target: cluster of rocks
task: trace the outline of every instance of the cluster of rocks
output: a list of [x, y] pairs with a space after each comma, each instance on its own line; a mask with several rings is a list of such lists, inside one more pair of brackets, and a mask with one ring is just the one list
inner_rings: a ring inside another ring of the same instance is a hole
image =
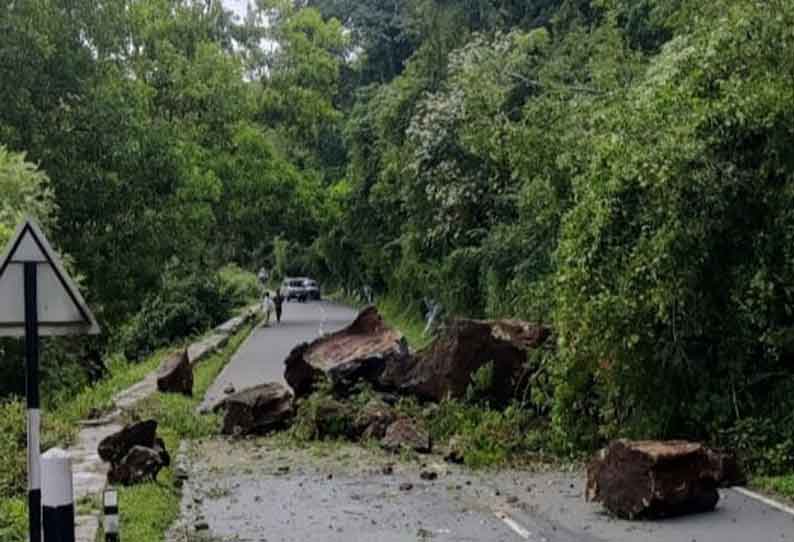
[[100, 442], [98, 448], [98, 454], [102, 460], [111, 464], [108, 474], [108, 483], [112, 485], [123, 485], [127, 486], [149, 481], [154, 481], [161, 470], [170, 465], [170, 456], [167, 451], [163, 440], [157, 436], [157, 423], [154, 419], [128, 425], [120, 431], [107, 437]]
[[464, 396], [474, 373], [489, 362], [494, 368], [494, 387], [509, 397], [519, 385], [524, 375], [528, 351], [541, 347], [548, 341], [552, 331], [547, 327], [516, 320], [455, 320], [445, 327], [429, 348], [413, 354], [401, 333], [386, 324], [374, 305], [364, 309], [350, 326], [338, 332], [299, 346], [291, 352], [286, 361], [285, 377], [298, 399], [309, 395], [321, 380], [329, 383], [335, 395], [345, 396], [358, 383], [367, 382], [376, 390], [411, 395], [423, 400], [440, 401], [446, 398], [460, 398]]
[[[440, 401], [446, 398], [460, 398], [464, 396], [475, 372], [488, 363], [493, 363], [493, 384], [502, 397], [509, 398], [525, 378], [527, 351], [544, 346], [551, 335], [550, 328], [515, 320], [456, 320], [449, 325], [428, 348], [417, 353], [412, 352], [402, 334], [386, 324], [375, 306], [363, 308], [352, 324], [337, 332], [297, 346], [285, 360], [285, 378], [291, 389], [274, 382], [231, 394], [215, 407], [215, 411], [224, 411], [223, 433], [228, 435], [241, 434], [260, 434], [288, 426], [294, 418], [297, 404], [306, 399], [323, 383], [334, 398], [320, 402], [313, 411], [313, 422], [318, 437], [343, 434], [352, 440], [380, 439], [384, 448], [392, 450], [407, 448], [421, 453], [429, 452], [432, 446], [429, 433], [421, 420], [402, 416], [390, 405], [400, 396], [410, 395], [424, 401]], [[374, 399], [358, 410], [344, 400], [364, 382], [379, 394], [380, 399]]]
[[[386, 324], [374, 305], [363, 309], [351, 326], [295, 348], [285, 361], [285, 379], [291, 388], [273, 382], [241, 391], [232, 390], [214, 409], [224, 413], [222, 432], [227, 435], [262, 434], [289, 427], [303, 401], [310, 401], [311, 408], [301, 409], [316, 437], [343, 436], [351, 440], [379, 440], [383, 448], [395, 452], [407, 450], [428, 454], [433, 449], [430, 434], [422, 419], [403, 415], [393, 406], [400, 396], [410, 395], [422, 401], [439, 402], [445, 399], [464, 397], [475, 373], [488, 363], [492, 364], [492, 386], [506, 402], [527, 383], [527, 353], [538, 348], [554, 347], [551, 328], [517, 320], [454, 320], [444, 327], [429, 348], [413, 353], [401, 333]], [[719, 499], [718, 487], [745, 482], [734, 456], [693, 443], [678, 441], [619, 441], [599, 452], [588, 465], [586, 499], [601, 502], [608, 511], [622, 518], [656, 518], [712, 510]], [[100, 456], [113, 465], [109, 477], [111, 483], [127, 484], [154, 478], [169, 459], [161, 440], [156, 438], [156, 421], [132, 425], [100, 444]], [[186, 351], [165, 359], [158, 374], [158, 390], [192, 395], [193, 375]], [[376, 394], [363, 407], [347, 400], [365, 382]], [[461, 463], [463, 454], [453, 438], [444, 459]], [[311, 395], [322, 385], [331, 394]]]

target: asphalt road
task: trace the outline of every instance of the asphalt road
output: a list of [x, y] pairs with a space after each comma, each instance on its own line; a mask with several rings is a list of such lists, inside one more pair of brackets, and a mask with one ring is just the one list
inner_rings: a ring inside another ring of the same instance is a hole
[[286, 385], [284, 378], [284, 361], [291, 350], [302, 342], [313, 340], [321, 334], [333, 332], [349, 324], [356, 317], [356, 312], [348, 307], [329, 302], [285, 303], [281, 323], [277, 324], [272, 320], [269, 326], [257, 328], [241, 347], [207, 392], [202, 408], [209, 408], [225, 396], [225, 390], [230, 384], [238, 391], [268, 382], [279, 382]]
[[[537, 542], [794, 542], [794, 517], [731, 490], [722, 491], [717, 509], [710, 513], [656, 522], [629, 522], [609, 518], [598, 505], [585, 502], [583, 472], [536, 473], [514, 470], [475, 472], [444, 464], [439, 457], [427, 457], [425, 466], [415, 463], [397, 463], [392, 474], [383, 473], [383, 466], [396, 460], [380, 451], [355, 445], [337, 444], [297, 449], [275, 437], [252, 440], [211, 440], [192, 444], [189, 479], [185, 485], [180, 522], [172, 531], [169, 541], [194, 541], [197, 526], [213, 540], [272, 542], [403, 542], [422, 541]], [[294, 345], [347, 325], [355, 315], [351, 309], [327, 303], [287, 304], [282, 325], [259, 329], [249, 338], [207, 394], [210, 402], [223, 395], [223, 390], [229, 383], [240, 389], [268, 381], [283, 381], [283, 360]], [[437, 471], [438, 480], [422, 480], [420, 472], [429, 469]]]

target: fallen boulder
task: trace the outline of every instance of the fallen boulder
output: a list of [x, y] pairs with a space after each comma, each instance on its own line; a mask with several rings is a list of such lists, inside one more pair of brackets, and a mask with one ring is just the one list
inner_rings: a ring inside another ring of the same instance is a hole
[[113, 485], [118, 484], [127, 486], [156, 480], [158, 474], [160, 470], [170, 465], [170, 457], [162, 440], [158, 438], [153, 447], [134, 446], [117, 464], [113, 464], [108, 474], [108, 482]]
[[725, 469], [719, 456], [701, 444], [683, 441], [639, 441], [617, 440], [596, 454], [587, 467], [587, 500], [601, 502], [607, 510], [619, 517], [629, 519], [643, 518], [654, 519], [713, 510], [719, 499], [718, 488], [722, 482]]
[[493, 363], [493, 389], [498, 391], [498, 395], [506, 400], [512, 396], [512, 391], [522, 382], [529, 350], [541, 347], [551, 335], [551, 328], [517, 320], [495, 320], [487, 321], [459, 319], [449, 324], [429, 347], [415, 355], [409, 365], [386, 371], [382, 378], [384, 384], [427, 400], [440, 401], [446, 398], [463, 398], [475, 372], [488, 363]]
[[381, 442], [381, 446], [385, 449], [392, 452], [398, 452], [402, 450], [412, 450], [419, 453], [431, 453], [431, 441], [429, 432], [421, 421], [404, 417], [398, 419], [388, 427], [384, 436]]
[[285, 377], [297, 397], [305, 397], [313, 391], [316, 383], [324, 378], [329, 381], [335, 394], [346, 394], [358, 382], [365, 381], [377, 388], [385, 388], [381, 376], [387, 371], [393, 374], [402, 374], [407, 367], [411, 356], [406, 341], [400, 332], [386, 325], [375, 306], [370, 306], [363, 309], [351, 325], [337, 332], [320, 338], [311, 343], [299, 345], [291, 352], [286, 361]]
[[160, 392], [167, 393], [180, 393], [188, 396], [192, 396], [193, 390], [193, 371], [186, 348], [184, 351], [175, 353], [164, 360], [159, 369], [157, 379], [157, 387]]
[[286, 387], [278, 383], [266, 383], [228, 396], [213, 409], [217, 412], [221, 410], [225, 411], [222, 430], [224, 435], [245, 434], [262, 434], [284, 426], [293, 415], [293, 395]]
[[99, 443], [98, 448], [98, 454], [103, 461], [113, 464], [118, 464], [127, 455], [130, 450], [136, 446], [154, 448], [156, 441], [157, 422], [153, 419], [128, 425], [120, 431], [108, 436]]

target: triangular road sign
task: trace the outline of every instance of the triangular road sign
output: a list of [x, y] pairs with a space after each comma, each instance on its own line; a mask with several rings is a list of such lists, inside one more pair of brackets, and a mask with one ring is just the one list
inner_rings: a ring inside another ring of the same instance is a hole
[[31, 219], [26, 219], [17, 229], [0, 261], [0, 336], [25, 336], [25, 315], [24, 268], [26, 263], [36, 264], [38, 321], [40, 335], [98, 334], [100, 330], [97, 322], [72, 279], [67, 274], [59, 258], [36, 223]]

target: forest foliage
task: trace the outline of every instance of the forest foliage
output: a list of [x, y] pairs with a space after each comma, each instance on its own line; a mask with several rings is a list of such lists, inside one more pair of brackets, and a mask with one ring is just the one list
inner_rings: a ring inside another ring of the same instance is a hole
[[[794, 465], [794, 212], [794, 4], [785, 0], [385, 0], [258, 0], [245, 18], [236, 18], [216, 0], [33, 0], [0, 2], [0, 240], [24, 211], [37, 214], [80, 273], [86, 296], [110, 332], [109, 343], [131, 345], [131, 355], [218, 318], [210, 312], [185, 328], [152, 329], [150, 313], [177, 300], [176, 322], [197, 311], [185, 295], [211, 291], [217, 269], [228, 264], [306, 274], [352, 290], [366, 286], [409, 307], [430, 296], [454, 316], [515, 317], [548, 323], [555, 329], [559, 348], [541, 359], [532, 410], [552, 420], [554, 446], [561, 451], [589, 449], [614, 436], [698, 438], [764, 452], [756, 459], [767, 470], [783, 470]], [[213, 309], [224, 304], [207, 293]]]

